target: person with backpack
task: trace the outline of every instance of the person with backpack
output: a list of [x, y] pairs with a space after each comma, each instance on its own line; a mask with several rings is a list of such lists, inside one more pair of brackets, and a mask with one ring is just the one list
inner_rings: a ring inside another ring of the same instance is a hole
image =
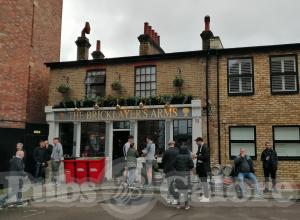
[[128, 172], [127, 161], [126, 163], [127, 159], [127, 155], [128, 149], [129, 149], [131, 144], [133, 143], [134, 137], [135, 136], [129, 135], [128, 137], [128, 141], [124, 144], [123, 148], [124, 164], [124, 171], [123, 175], [125, 179], [125, 182], [127, 182], [128, 178]]
[[131, 143], [129, 149], [127, 151], [127, 157], [126, 164], [128, 171], [128, 184], [129, 188], [133, 188], [134, 187], [133, 185], [135, 181], [135, 176], [137, 164], [137, 159], [139, 156], [138, 152], [135, 148], [135, 144], [133, 143]]

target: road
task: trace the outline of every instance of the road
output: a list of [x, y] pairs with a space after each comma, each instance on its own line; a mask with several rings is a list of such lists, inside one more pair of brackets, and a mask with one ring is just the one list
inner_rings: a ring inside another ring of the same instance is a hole
[[32, 219], [33, 220], [63, 220], [68, 219], [72, 220], [113, 219], [142, 219], [146, 220], [151, 219], [170, 219], [174, 220], [185, 219], [212, 219], [216, 220], [221, 219], [239, 220], [266, 219], [274, 220], [285, 219], [290, 220], [299, 219], [300, 209], [300, 203], [293, 201], [270, 201], [266, 200], [252, 201], [254, 200], [236, 201], [232, 200], [228, 201], [215, 201], [208, 203], [199, 203], [196, 198], [192, 199], [191, 205], [191, 209], [187, 210], [183, 209], [179, 210], [165, 203], [161, 195], [157, 196], [150, 192], [126, 194], [122, 192], [99, 192], [95, 194], [91, 193], [86, 193], [79, 195], [73, 195], [31, 202], [28, 206], [19, 208], [6, 208], [0, 211], [0, 220]]

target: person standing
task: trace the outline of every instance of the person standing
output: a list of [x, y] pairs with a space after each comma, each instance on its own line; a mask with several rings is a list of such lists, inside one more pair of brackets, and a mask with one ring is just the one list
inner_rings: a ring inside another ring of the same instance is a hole
[[201, 184], [202, 192], [204, 192], [204, 196], [202, 196], [198, 199], [200, 199], [200, 202], [209, 202], [209, 194], [208, 185], [207, 181], [208, 173], [210, 170], [210, 157], [209, 150], [207, 144], [205, 144], [203, 139], [202, 137], [198, 137], [194, 140], [198, 146], [198, 150], [196, 154], [196, 171], [199, 177]]
[[133, 142], [134, 137], [131, 135], [128, 136], [128, 141], [124, 144], [123, 148], [124, 164], [124, 171], [123, 175], [125, 179], [125, 183], [127, 181], [128, 177], [128, 172], [127, 161], [126, 163], [127, 159], [127, 154], [128, 150], [130, 147], [130, 146]]
[[[175, 167], [176, 173], [175, 182], [176, 188], [179, 192], [183, 190], [184, 191], [183, 196], [185, 196], [184, 200], [185, 202], [185, 209], [189, 209], [189, 201], [188, 194], [190, 190], [191, 192], [191, 183], [190, 179], [191, 171], [194, 167], [194, 163], [190, 154], [190, 152], [187, 147], [184, 147], [180, 148], [175, 160]], [[177, 192], [175, 199], [179, 200], [179, 196]], [[177, 204], [177, 209], [179, 209], [181, 205]]]
[[35, 181], [39, 182], [42, 181], [45, 169], [46, 163], [46, 153], [45, 148], [44, 141], [40, 140], [39, 142], [39, 146], [34, 149], [33, 154], [33, 159], [35, 163], [35, 168], [34, 175]]
[[244, 195], [244, 179], [247, 178], [251, 180], [254, 185], [256, 194], [256, 196], [260, 197], [260, 192], [258, 182], [256, 177], [254, 173], [254, 168], [252, 160], [246, 153], [246, 149], [242, 148], [240, 149], [240, 153], [234, 161], [235, 167], [235, 173], [239, 182], [242, 195]]
[[168, 189], [167, 202], [167, 203], [171, 203], [170, 195], [171, 196], [173, 196], [174, 200], [172, 203], [176, 205], [177, 204], [177, 200], [174, 198], [176, 197], [174, 189], [174, 180], [176, 172], [175, 167], [176, 156], [178, 155], [178, 151], [179, 152], [177, 147], [175, 147], [175, 142], [173, 141], [169, 141], [168, 144], [168, 149], [163, 153], [162, 162], [162, 166], [164, 170], [166, 180], [167, 180]]
[[132, 188], [135, 180], [135, 176], [137, 164], [137, 157], [139, 157], [138, 151], [135, 148], [135, 144], [133, 143], [131, 143], [129, 149], [127, 151], [127, 156], [126, 165], [128, 169], [128, 184], [130, 188]]
[[51, 181], [52, 172], [51, 163], [51, 156], [53, 148], [53, 145], [49, 144], [49, 141], [48, 140], [44, 140], [45, 150], [45, 160], [46, 164], [45, 169], [45, 179], [46, 183], [52, 182]]
[[145, 184], [145, 188], [151, 187], [152, 183], [152, 172], [153, 162], [155, 159], [155, 144], [153, 143], [153, 139], [151, 137], [147, 137], [146, 140], [147, 144], [145, 149], [143, 150], [142, 151], [145, 157], [146, 163], [145, 162], [146, 167], [147, 179], [147, 184]]
[[263, 162], [263, 166], [265, 181], [265, 188], [263, 192], [266, 193], [270, 192], [269, 191], [269, 178], [271, 175], [272, 183], [272, 190], [275, 192], [277, 192], [276, 185], [276, 176], [278, 161], [277, 153], [276, 153], [275, 149], [272, 149], [272, 146], [270, 142], [266, 142], [265, 144], [265, 148], [261, 155], [261, 161]]
[[52, 174], [52, 181], [56, 184], [58, 183], [59, 169], [62, 157], [63, 157], [63, 149], [61, 144], [59, 140], [59, 138], [54, 138], [53, 141], [53, 148], [51, 156], [51, 160]]
[[10, 170], [9, 177], [9, 186], [10, 188], [7, 194], [4, 198], [2, 198], [0, 202], [0, 206], [3, 206], [6, 202], [8, 200], [14, 196], [16, 196], [16, 205], [19, 206], [23, 206], [22, 197], [23, 179], [26, 175], [24, 171], [24, 162], [23, 164], [24, 153], [22, 150], [18, 150], [15, 155], [9, 162], [9, 172]]

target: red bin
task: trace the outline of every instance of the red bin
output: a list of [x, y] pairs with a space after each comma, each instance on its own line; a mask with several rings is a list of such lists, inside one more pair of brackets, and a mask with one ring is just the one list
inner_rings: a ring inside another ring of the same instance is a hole
[[74, 182], [75, 176], [75, 160], [64, 160], [64, 168], [65, 178], [65, 182], [68, 183]]
[[89, 181], [95, 183], [99, 183], [103, 182], [105, 174], [105, 158], [102, 158], [98, 159], [90, 160], [88, 161], [89, 167]]
[[88, 176], [87, 177], [88, 173], [87, 160], [83, 160], [79, 159], [80, 160], [76, 160], [76, 179], [77, 183], [81, 184], [82, 183], [87, 182]]

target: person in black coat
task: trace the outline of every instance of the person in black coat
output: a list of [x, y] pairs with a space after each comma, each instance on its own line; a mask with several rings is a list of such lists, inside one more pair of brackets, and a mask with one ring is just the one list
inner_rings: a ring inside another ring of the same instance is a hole
[[37, 181], [41, 181], [43, 178], [45, 170], [46, 165], [47, 153], [45, 149], [44, 141], [42, 139], [39, 143], [39, 147], [36, 147], [33, 152], [33, 157], [35, 164], [35, 169], [34, 176], [36, 180]]
[[207, 144], [205, 144], [203, 138], [199, 137], [195, 139], [196, 143], [198, 146], [198, 150], [196, 154], [197, 161], [196, 166], [196, 171], [199, 177], [201, 184], [202, 189], [204, 192], [204, 197], [200, 197], [200, 202], [209, 202], [209, 195], [207, 179], [208, 175], [208, 172], [210, 172], [210, 153]]
[[24, 152], [20, 150], [18, 151], [17, 151], [15, 156], [9, 161], [9, 173], [8, 182], [10, 189], [5, 197], [0, 200], [0, 206], [1, 206], [6, 203], [6, 201], [13, 197], [14, 196], [16, 196], [17, 202], [17, 206], [22, 205], [22, 197], [23, 179], [26, 175], [24, 171], [24, 162], [23, 164]]
[[[174, 183], [174, 179], [176, 171], [175, 168], [176, 157], [177, 157], [179, 151], [177, 147], [175, 147], [175, 142], [173, 141], [169, 141], [168, 145], [168, 149], [163, 153], [162, 162], [162, 167], [163, 167], [168, 186], [168, 190], [167, 203], [169, 203], [171, 202], [170, 198], [171, 194], [175, 199]], [[175, 201], [173, 201], [173, 203], [178, 203]]]
[[[175, 180], [176, 189], [179, 191], [180, 190], [184, 190], [185, 192], [185, 209], [189, 209], [188, 197], [188, 193], [191, 189], [191, 184], [190, 177], [192, 168], [193, 170], [194, 164], [189, 150], [187, 147], [183, 147], [179, 149], [179, 153], [176, 157], [175, 164], [176, 175]], [[179, 195], [177, 194], [176, 193], [175, 198], [175, 199], [179, 200]], [[179, 204], [176, 208], [180, 208]]]
[[265, 150], [262, 152], [261, 157], [261, 161], [263, 162], [263, 166], [265, 181], [265, 186], [264, 193], [265, 193], [269, 192], [269, 178], [271, 175], [272, 183], [272, 187], [273, 191], [277, 192], [276, 185], [276, 176], [278, 161], [277, 153], [276, 153], [275, 149], [272, 149], [272, 146], [270, 142], [266, 142], [265, 145]]

